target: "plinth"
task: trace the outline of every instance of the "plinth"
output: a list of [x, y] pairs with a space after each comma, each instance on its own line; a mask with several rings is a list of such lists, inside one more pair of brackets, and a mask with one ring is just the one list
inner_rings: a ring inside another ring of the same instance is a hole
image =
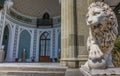
[[80, 70], [83, 75], [84, 76], [120, 76], [120, 68], [115, 68], [101, 69], [93, 69], [88, 71], [88, 70], [84, 68], [80, 68]]

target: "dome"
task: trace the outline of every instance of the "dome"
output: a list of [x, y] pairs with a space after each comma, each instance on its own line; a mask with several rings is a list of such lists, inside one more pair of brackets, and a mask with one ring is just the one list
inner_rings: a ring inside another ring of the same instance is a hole
[[13, 8], [14, 9], [18, 12], [27, 16], [36, 17], [37, 17], [41, 18], [45, 12], [49, 13], [50, 17], [53, 17], [60, 16], [61, 10], [61, 9], [60, 5], [59, 0], [13, 0], [14, 3]]

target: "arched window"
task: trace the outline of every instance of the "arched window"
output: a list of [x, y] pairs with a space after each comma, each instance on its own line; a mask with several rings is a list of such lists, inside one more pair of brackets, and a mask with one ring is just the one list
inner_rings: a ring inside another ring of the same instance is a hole
[[47, 13], [44, 13], [43, 18], [44, 19], [49, 19], [50, 17], [49, 13], [45, 12]]
[[48, 32], [45, 32], [41, 34], [40, 39], [40, 56], [50, 56], [50, 36]]
[[51, 18], [50, 17], [49, 13], [45, 12], [42, 17], [43, 18], [38, 18], [37, 21], [37, 27], [42, 26], [49, 26], [53, 27], [53, 19]]

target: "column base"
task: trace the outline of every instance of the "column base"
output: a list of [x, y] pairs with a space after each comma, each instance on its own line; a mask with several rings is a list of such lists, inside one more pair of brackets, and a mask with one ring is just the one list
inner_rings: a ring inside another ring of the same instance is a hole
[[79, 61], [68, 61], [67, 64], [68, 67], [71, 68], [79, 68]]
[[61, 59], [60, 63], [64, 65], [68, 66], [68, 68], [79, 68], [79, 62], [77, 58], [63, 58], [65, 59]]
[[78, 68], [82, 65], [85, 64], [85, 63], [88, 59], [88, 55], [79, 55], [78, 58], [62, 58], [60, 61], [61, 64], [69, 67], [70, 68]]
[[60, 63], [62, 65], [68, 66], [67, 65], [67, 61], [66, 60], [62, 60], [61, 58]]
[[82, 64], [83, 66], [88, 59], [88, 55], [78, 55], [79, 64], [79, 68]]

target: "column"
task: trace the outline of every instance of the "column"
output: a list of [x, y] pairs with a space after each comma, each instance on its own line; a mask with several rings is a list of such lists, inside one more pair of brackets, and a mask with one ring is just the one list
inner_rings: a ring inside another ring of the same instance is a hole
[[64, 64], [71, 68], [75, 68], [77, 64], [76, 53], [77, 52], [76, 47], [76, 29], [75, 25], [76, 27], [75, 22], [75, 9], [74, 11], [75, 5], [75, 1], [77, 0], [61, 0], [61, 64]]

